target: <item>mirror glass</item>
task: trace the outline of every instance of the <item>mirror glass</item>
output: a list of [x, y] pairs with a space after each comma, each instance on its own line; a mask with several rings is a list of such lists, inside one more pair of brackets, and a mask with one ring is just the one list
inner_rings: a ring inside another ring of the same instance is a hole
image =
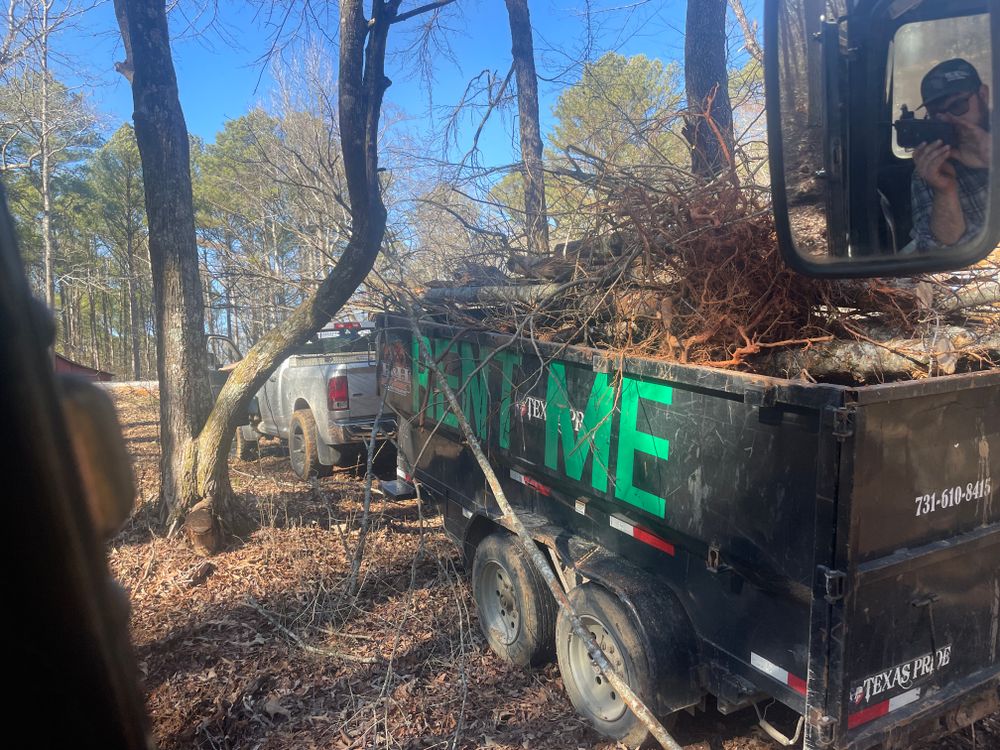
[[799, 269], [816, 273], [838, 266], [841, 271], [889, 275], [964, 266], [988, 253], [996, 244], [997, 217], [990, 217], [994, 140], [991, 128], [994, 74], [990, 30], [997, 25], [984, 1], [896, 0], [892, 2], [795, 0], [775, 0], [769, 64], [777, 70], [777, 96], [769, 95], [780, 107], [778, 115], [787, 226]]
[[796, 249], [811, 261], [822, 262], [829, 252], [827, 213], [829, 195], [824, 142], [824, 114], [822, 46], [815, 38], [822, 33], [823, 3], [815, 0], [788, 0], [783, 3], [778, 19], [778, 63], [780, 86], [781, 132], [784, 160], [784, 174], [788, 214]]

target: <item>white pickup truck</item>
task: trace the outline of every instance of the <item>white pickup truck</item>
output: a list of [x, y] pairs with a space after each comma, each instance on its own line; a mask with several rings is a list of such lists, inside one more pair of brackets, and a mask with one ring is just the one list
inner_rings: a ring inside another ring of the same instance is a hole
[[[327, 475], [333, 466], [350, 466], [358, 461], [369, 439], [380, 405], [376, 382], [376, 358], [372, 328], [367, 324], [352, 322], [335, 322], [329, 324], [295, 354], [282, 362], [257, 395], [251, 410], [250, 424], [237, 429], [235, 451], [244, 460], [255, 457], [259, 436], [277, 437], [287, 444], [292, 470], [301, 478]], [[386, 440], [394, 435], [395, 423], [393, 416], [386, 410], [387, 415], [379, 423], [378, 440]]]

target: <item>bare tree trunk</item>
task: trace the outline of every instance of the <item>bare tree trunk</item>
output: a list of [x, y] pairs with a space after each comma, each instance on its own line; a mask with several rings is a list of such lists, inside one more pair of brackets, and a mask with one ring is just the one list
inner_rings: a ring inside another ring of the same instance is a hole
[[128, 347], [128, 338], [126, 333], [129, 324], [127, 318], [127, 290], [124, 286], [120, 291], [119, 296], [119, 322], [118, 329], [119, 333], [120, 357], [122, 367], [126, 373], [129, 360]]
[[165, 3], [161, 0], [116, 0], [115, 5], [129, 59], [118, 68], [131, 80], [134, 106], [135, 133], [142, 165], [149, 236], [149, 252], [153, 285], [153, 305], [157, 344], [157, 370], [159, 381], [161, 457], [161, 495], [172, 521], [177, 522], [192, 505], [207, 497], [221, 510], [229, 502], [231, 490], [225, 470], [200, 484], [196, 439], [212, 406], [204, 334], [204, 313], [195, 230], [188, 133], [180, 104], [169, 40]]
[[127, 264], [128, 313], [129, 317], [130, 342], [132, 369], [133, 380], [139, 380], [141, 376], [140, 343], [140, 324], [141, 312], [138, 302], [135, 254], [133, 237], [130, 233], [126, 240]]
[[729, 0], [729, 4], [740, 26], [744, 36], [744, 46], [748, 54], [758, 63], [763, 65], [764, 61], [763, 52], [757, 40], [757, 24], [755, 20], [752, 24], [748, 19], [744, 9], [741, 0]]
[[91, 361], [95, 369], [102, 370], [102, 360], [97, 331], [96, 318], [96, 301], [93, 289], [94, 288], [90, 287], [88, 293], [89, 322], [90, 334]]
[[200, 285], [186, 135], [169, 49], [163, 0], [115, 0], [129, 59], [115, 67], [132, 78], [137, 139], [143, 164], [156, 312], [161, 402], [161, 429], [164, 454], [172, 457], [161, 468], [174, 493], [167, 496], [175, 520], [190, 507], [185, 525], [198, 552], [215, 552], [220, 542], [218, 519], [231, 524], [233, 517], [227, 458], [233, 432], [250, 401], [276, 366], [336, 314], [371, 270], [382, 246], [387, 216], [378, 177], [378, 128], [384, 93], [390, 83], [384, 69], [386, 38], [402, 0], [374, 0], [370, 17], [359, 0], [342, 0], [340, 5], [339, 120], [344, 169], [352, 215], [351, 235], [339, 261], [315, 292], [280, 325], [264, 336], [233, 371], [214, 405], [210, 410]]
[[540, 131], [537, 80], [534, 58], [532, 34], [527, 0], [506, 0], [512, 41], [512, 54], [518, 94], [518, 112], [528, 249], [532, 253], [548, 254], [549, 242], [543, 166], [543, 151]]
[[686, 20], [685, 53], [685, 81], [688, 112], [684, 133], [692, 149], [692, 170], [696, 174], [709, 180], [732, 163], [732, 152], [734, 140], [732, 110], [728, 92], [727, 58], [725, 20], [726, 12], [726, 0], [688, 0]]
[[51, 170], [52, 170], [50, 141], [48, 48], [49, 34], [49, 2], [41, 2], [41, 32], [39, 36], [39, 55], [41, 82], [40, 135], [39, 143], [40, 159], [40, 190], [42, 203], [41, 226], [43, 245], [46, 303], [51, 310], [55, 303], [54, 258], [54, 244], [51, 225]]
[[105, 360], [108, 366], [109, 371], [114, 371], [114, 355], [113, 342], [110, 337], [111, 326], [108, 311], [108, 296], [107, 292], [102, 292], [101, 297], [102, 317], [104, 337], [104, 342], [107, 346], [107, 356]]

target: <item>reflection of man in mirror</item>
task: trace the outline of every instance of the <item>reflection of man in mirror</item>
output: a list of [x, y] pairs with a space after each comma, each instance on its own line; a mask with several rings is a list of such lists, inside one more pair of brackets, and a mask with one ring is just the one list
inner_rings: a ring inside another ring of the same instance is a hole
[[988, 171], [990, 156], [988, 89], [973, 66], [964, 59], [956, 58], [938, 64], [925, 75], [921, 83], [921, 96], [929, 117], [953, 125], [955, 146], [939, 140], [919, 145], [912, 154], [915, 168], [912, 181], [913, 233], [919, 249], [954, 245], [975, 237], [983, 228], [988, 197]]

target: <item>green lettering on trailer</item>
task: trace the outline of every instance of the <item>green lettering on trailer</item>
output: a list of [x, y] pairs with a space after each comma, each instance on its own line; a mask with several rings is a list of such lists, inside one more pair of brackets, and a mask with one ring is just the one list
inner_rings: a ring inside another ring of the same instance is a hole
[[[423, 363], [418, 338], [412, 338], [412, 343], [413, 410], [415, 416], [421, 413], [423, 393], [430, 389], [430, 367]], [[458, 420], [448, 407], [446, 397], [437, 387], [430, 391], [427, 408], [429, 416], [450, 426], [458, 428]], [[439, 339], [431, 340], [426, 337], [422, 337], [428, 351], [433, 353], [435, 360], [440, 360], [449, 343], [447, 340]], [[458, 389], [457, 376], [447, 376], [449, 384], [454, 389]]]
[[[411, 359], [412, 365], [411, 369], [413, 381], [412, 386], [413, 412], [415, 416], [419, 414], [422, 406], [422, 391], [427, 391], [429, 376], [429, 367], [422, 362], [420, 347], [420, 340], [414, 336], [411, 341]], [[431, 351], [430, 340], [426, 337], [421, 337], [428, 351]]]
[[481, 439], [485, 439], [488, 433], [487, 426], [487, 421], [489, 413], [489, 394], [486, 367], [481, 368], [476, 372], [481, 362], [474, 356], [472, 344], [463, 341], [460, 345], [462, 378], [462, 408], [467, 418], [472, 425], [477, 436]]
[[519, 353], [505, 350], [496, 353], [496, 359], [501, 363], [501, 378], [500, 427], [498, 439], [500, 448], [509, 450], [510, 444], [511, 418], [511, 409], [514, 367], [521, 365], [522, 359]]
[[591, 484], [594, 489], [602, 492], [607, 490], [608, 472], [614, 401], [614, 389], [608, 385], [607, 373], [596, 373], [579, 431], [574, 430], [567, 386], [565, 364], [553, 361], [549, 366], [549, 371], [546, 396], [546, 419], [545, 464], [549, 469], [558, 470], [559, 443], [562, 442], [565, 473], [573, 479], [580, 480], [592, 446], [594, 450], [591, 473]]
[[[454, 428], [459, 429], [459, 421], [448, 405], [447, 399], [443, 391], [435, 387], [432, 394], [432, 398], [434, 409], [434, 416], [437, 421]], [[447, 352], [452, 349], [450, 340], [435, 338], [433, 342], [434, 358], [441, 368], [445, 369], [444, 357]], [[445, 376], [449, 387], [455, 392], [459, 389], [458, 376], [446, 374]]]
[[636, 452], [641, 452], [664, 461], [668, 459], [669, 439], [638, 430], [638, 422], [640, 399], [666, 404], [672, 404], [672, 388], [663, 384], [643, 381], [623, 376], [619, 430], [615, 494], [618, 499], [636, 506], [660, 518], [665, 517], [665, 499], [633, 485]]

